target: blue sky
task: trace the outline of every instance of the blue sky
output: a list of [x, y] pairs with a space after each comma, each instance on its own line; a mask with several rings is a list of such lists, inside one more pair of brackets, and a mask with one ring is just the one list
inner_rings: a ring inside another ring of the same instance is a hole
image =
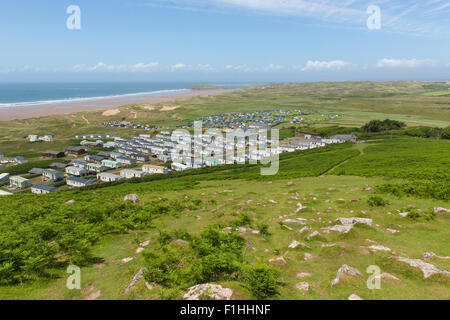
[[[314, 0], [48, 0], [5, 0], [0, 3], [0, 82], [33, 81], [227, 81], [299, 81], [346, 80], [450, 80], [450, 1], [444, 0]], [[70, 5], [78, 5], [81, 11], [81, 30], [69, 30], [65, 24], [69, 16], [66, 11]], [[374, 11], [367, 12], [367, 7], [376, 5], [380, 9], [381, 29], [368, 29], [367, 21]]]

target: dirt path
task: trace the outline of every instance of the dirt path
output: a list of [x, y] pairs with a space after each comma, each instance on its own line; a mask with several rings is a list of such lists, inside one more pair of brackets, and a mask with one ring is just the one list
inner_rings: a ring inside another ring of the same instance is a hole
[[86, 118], [84, 115], [81, 117], [87, 124], [90, 124], [89, 120], [87, 119]]
[[356, 157], [358, 157], [364, 155], [364, 149], [368, 146], [365, 144], [356, 144], [351, 148], [358, 150], [360, 153], [357, 155], [349, 158], [341, 162], [328, 170], [318, 177], [322, 177], [326, 175], [327, 175], [333, 171], [337, 168], [345, 164], [352, 159]]

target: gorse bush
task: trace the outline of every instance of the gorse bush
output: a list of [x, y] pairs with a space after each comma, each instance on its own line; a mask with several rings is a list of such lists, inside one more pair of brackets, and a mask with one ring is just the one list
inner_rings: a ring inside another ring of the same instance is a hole
[[49, 276], [49, 269], [68, 264], [85, 265], [92, 261], [91, 248], [103, 235], [114, 233], [125, 233], [132, 230], [151, 226], [153, 219], [157, 216], [165, 214], [178, 214], [172, 210], [178, 207], [177, 202], [153, 202], [142, 206], [122, 201], [105, 203], [101, 197], [91, 199], [87, 202], [78, 202], [68, 205], [53, 195], [49, 197], [34, 197], [32, 202], [24, 202], [11, 201], [2, 203], [2, 213], [0, 217], [0, 284], [8, 284], [40, 277]]
[[160, 242], [160, 247], [146, 249], [143, 254], [145, 263], [144, 279], [149, 282], [153, 282], [167, 288], [186, 288], [201, 283], [221, 281], [238, 281], [248, 285], [251, 292], [258, 298], [269, 298], [277, 293], [279, 271], [271, 267], [258, 265], [254, 267], [244, 265], [243, 254], [246, 241], [235, 232], [229, 233], [223, 232], [219, 226], [211, 226], [203, 231], [200, 235], [194, 236], [183, 234], [185, 239], [190, 239], [190, 242], [176, 240], [178, 231], [164, 236], [165, 241]]
[[245, 267], [243, 271], [245, 280], [248, 285], [249, 289], [252, 293], [257, 299], [267, 299], [272, 298], [278, 294], [278, 287], [282, 284], [278, 279], [281, 273], [279, 270], [263, 264], [259, 264], [252, 267]]
[[368, 205], [372, 207], [376, 207], [385, 206], [389, 204], [389, 202], [378, 196], [371, 196], [367, 201]]

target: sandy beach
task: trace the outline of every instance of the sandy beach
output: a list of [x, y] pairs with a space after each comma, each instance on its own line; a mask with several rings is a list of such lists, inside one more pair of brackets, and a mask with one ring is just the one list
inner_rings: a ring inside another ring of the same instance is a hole
[[0, 110], [0, 121], [6, 121], [41, 117], [53, 115], [76, 113], [76, 112], [102, 110], [123, 106], [128, 104], [153, 103], [169, 102], [181, 99], [185, 99], [198, 96], [207, 96], [220, 94], [232, 91], [234, 89], [212, 89], [210, 90], [194, 90], [190, 92], [163, 96], [146, 96], [144, 95], [131, 97], [129, 96], [122, 98], [116, 98], [88, 101], [68, 102], [51, 105], [30, 106], [24, 107], [4, 108]]

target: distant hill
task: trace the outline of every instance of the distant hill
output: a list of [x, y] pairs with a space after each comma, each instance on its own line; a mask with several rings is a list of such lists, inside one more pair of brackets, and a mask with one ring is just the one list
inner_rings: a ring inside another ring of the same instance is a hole
[[198, 85], [194, 85], [189, 88], [189, 89], [196, 90], [206, 90], [219, 89], [223, 89], [222, 87], [213, 85], [204, 84], [200, 84]]

